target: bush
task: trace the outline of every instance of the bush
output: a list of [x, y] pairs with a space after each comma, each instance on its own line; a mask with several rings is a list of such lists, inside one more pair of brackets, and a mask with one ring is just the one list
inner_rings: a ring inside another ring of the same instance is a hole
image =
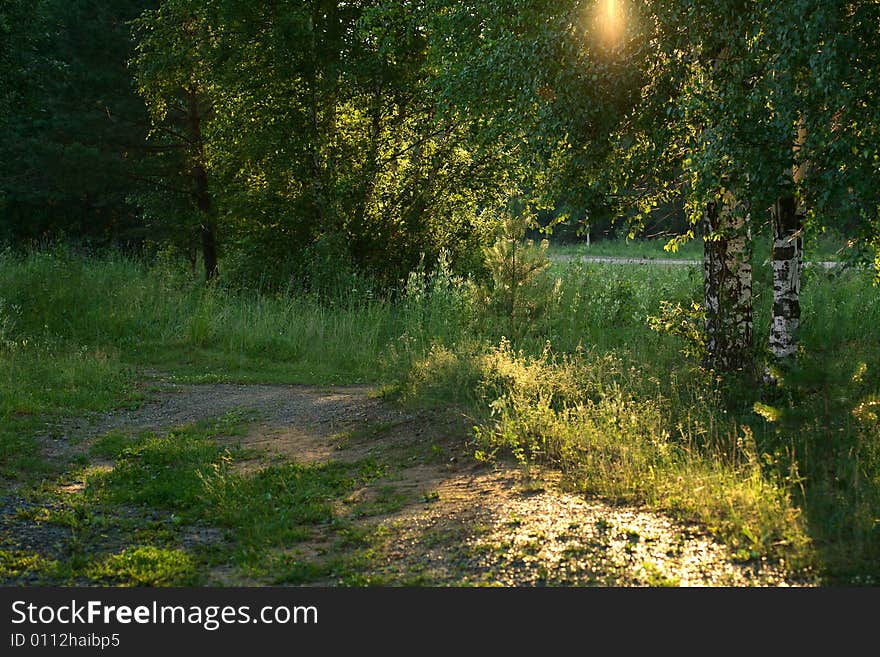
[[549, 275], [550, 261], [547, 254], [549, 244], [546, 239], [536, 246], [533, 240], [523, 240], [528, 223], [525, 217], [508, 214], [504, 219], [502, 233], [491, 247], [485, 249], [485, 258], [490, 278], [478, 288], [479, 301], [488, 311], [490, 320], [499, 320], [511, 337], [519, 338], [546, 315], [551, 303], [554, 287], [554, 279]]

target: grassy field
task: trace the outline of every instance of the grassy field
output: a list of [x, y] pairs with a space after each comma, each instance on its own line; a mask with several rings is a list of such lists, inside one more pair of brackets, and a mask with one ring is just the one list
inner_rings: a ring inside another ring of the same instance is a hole
[[[224, 417], [168, 435], [107, 434], [77, 460], [45, 459], [38, 437], [59, 418], [139, 405], [148, 373], [159, 371], [179, 382], [369, 383], [383, 386], [387, 397], [420, 409], [463, 408], [475, 419], [475, 459], [517, 458], [525, 469], [537, 464], [560, 470], [569, 489], [630, 502], [699, 522], [733, 548], [741, 560], [778, 559], [791, 569], [819, 573], [828, 583], [876, 583], [880, 574], [880, 293], [866, 271], [807, 271], [803, 292], [803, 354], [777, 388], [765, 388], [747, 376], [718, 379], [686, 355], [688, 314], [668, 314], [700, 298], [698, 270], [571, 264], [554, 266], [551, 277], [527, 287], [512, 316], [486, 301], [487, 290], [444, 272], [413, 276], [405, 293], [393, 302], [353, 288], [331, 300], [203, 288], [178, 271], [114, 257], [86, 258], [61, 252], [0, 256], [0, 474], [6, 494], [31, 501], [19, 514], [82, 536], [116, 514], [129, 518], [122, 542], [52, 556], [8, 545], [0, 548], [0, 577], [9, 582], [30, 571], [53, 582], [76, 581], [149, 584], [200, 583], [203, 567], [230, 559], [254, 573], [286, 566], [262, 561], [265, 546], [296, 542], [311, 525], [334, 522], [333, 499], [345, 497], [358, 482], [376, 480], [384, 466], [366, 461], [317, 469], [284, 462], [253, 476], [230, 471], [226, 465], [247, 456], [220, 446], [214, 437], [246, 430], [246, 417]], [[203, 547], [169, 548], [168, 536], [202, 525], [224, 531], [234, 547], [231, 554], [213, 554]], [[757, 344], [766, 342], [770, 297], [767, 273], [759, 270], [755, 287]], [[286, 525], [248, 502], [282, 494], [276, 509], [291, 509]], [[88, 483], [79, 495], [62, 499], [56, 489], [74, 475]], [[112, 458], [117, 465], [111, 472], [82, 470], [97, 457]], [[357, 560], [338, 565], [357, 584]], [[360, 540], [341, 522], [337, 541]], [[287, 581], [307, 581], [321, 573], [291, 573]]]

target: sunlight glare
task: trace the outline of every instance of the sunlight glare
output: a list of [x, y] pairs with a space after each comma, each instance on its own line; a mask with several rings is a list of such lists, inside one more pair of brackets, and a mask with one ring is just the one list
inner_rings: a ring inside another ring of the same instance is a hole
[[623, 33], [624, 20], [622, 8], [620, 5], [620, 0], [601, 0], [597, 5], [597, 15], [599, 31], [604, 41], [609, 45], [616, 44], [620, 39]]
[[606, 0], [605, 5], [606, 20], [611, 22], [616, 20], [617, 8], [617, 0]]

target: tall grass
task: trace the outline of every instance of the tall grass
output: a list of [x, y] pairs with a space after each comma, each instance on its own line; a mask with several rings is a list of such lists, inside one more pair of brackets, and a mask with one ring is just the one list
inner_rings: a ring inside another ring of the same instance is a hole
[[[271, 378], [298, 382], [377, 381], [388, 375], [377, 363], [398, 366], [387, 358], [388, 346], [405, 334], [412, 349], [429, 339], [440, 339], [458, 328], [460, 312], [441, 306], [443, 295], [414, 292], [397, 304], [352, 290], [333, 300], [279, 294], [272, 296], [220, 288], [208, 288], [166, 269], [151, 269], [136, 261], [112, 256], [88, 260], [62, 252], [0, 256], [0, 311], [6, 359], [50, 351], [53, 363], [59, 350], [77, 354], [100, 348], [103, 359], [196, 369], [207, 364], [220, 372], [235, 371], [260, 375], [268, 363]], [[397, 349], [399, 357], [405, 357], [410, 349]]]
[[485, 357], [483, 385], [493, 390], [492, 417], [478, 429], [477, 438], [486, 449], [508, 448], [524, 463], [535, 461], [553, 464], [567, 474], [569, 483], [582, 490], [617, 500], [655, 505], [713, 530], [746, 557], [800, 553], [808, 541], [797, 510], [779, 476], [763, 470], [753, 433], [747, 425], [740, 427], [712, 424], [709, 416], [696, 412], [683, 421], [673, 422], [666, 406], [671, 400], [659, 392], [652, 396], [636, 397], [625, 381], [615, 376], [621, 365], [613, 356], [579, 355], [560, 359], [547, 352], [536, 358], [513, 352], [505, 343]]

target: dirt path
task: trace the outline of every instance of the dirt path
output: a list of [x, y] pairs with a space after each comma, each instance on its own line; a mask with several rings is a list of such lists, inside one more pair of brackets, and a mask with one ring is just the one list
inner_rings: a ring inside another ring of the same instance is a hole
[[[390, 584], [531, 586], [535, 585], [688, 586], [770, 586], [795, 584], [769, 563], [736, 563], [725, 549], [700, 530], [638, 508], [612, 505], [562, 491], [552, 473], [533, 472], [527, 477], [516, 465], [476, 463], [468, 442], [468, 423], [457, 414], [406, 410], [376, 398], [369, 387], [332, 388], [266, 385], [183, 385], [161, 382], [141, 408], [58, 425], [45, 439], [45, 452], [50, 458], [72, 450], [83, 452], [91, 439], [112, 430], [160, 432], [237, 410], [252, 421], [248, 433], [240, 441], [252, 456], [235, 466], [246, 475], [283, 460], [307, 464], [373, 459], [387, 465], [387, 474], [337, 502], [340, 517], [350, 517], [370, 538], [370, 561], [365, 565], [371, 580]], [[290, 546], [290, 553], [302, 561], [321, 558], [331, 549], [328, 537], [317, 534], [313, 538]], [[212, 573], [209, 584], [233, 585], [265, 583], [243, 579], [221, 564]], [[398, 501], [390, 510], [358, 516], [352, 512], [389, 493]], [[328, 576], [311, 583], [326, 585], [341, 583]]]

